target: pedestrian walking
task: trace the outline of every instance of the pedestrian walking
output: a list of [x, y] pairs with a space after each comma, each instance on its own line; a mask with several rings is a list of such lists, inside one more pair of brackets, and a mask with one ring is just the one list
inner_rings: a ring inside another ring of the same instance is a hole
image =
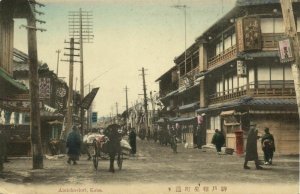
[[2, 172], [4, 168], [4, 165], [3, 164], [5, 161], [7, 153], [7, 139], [4, 133], [3, 129], [0, 129], [0, 172]]
[[265, 133], [262, 137], [261, 141], [262, 147], [262, 149], [264, 153], [264, 164], [269, 165], [267, 164], [272, 164], [273, 154], [275, 151], [275, 143], [273, 135], [269, 132], [269, 128], [266, 128], [264, 129]]
[[202, 126], [203, 125], [199, 124], [197, 126], [197, 147], [198, 149], [202, 149]]
[[177, 132], [174, 125], [172, 125], [169, 130], [169, 142], [174, 153], [177, 153], [177, 142], [176, 138], [177, 136]]
[[158, 130], [156, 125], [154, 128], [153, 136], [154, 142], [157, 142], [158, 138]]
[[68, 157], [69, 157], [67, 162], [68, 162], [70, 165], [72, 160], [74, 165], [78, 163], [75, 161], [79, 160], [80, 152], [81, 141], [81, 137], [76, 126], [73, 126], [72, 128], [72, 132], [70, 132], [67, 138], [66, 146], [68, 149], [68, 153], [67, 151]]
[[213, 136], [212, 141], [212, 145], [213, 143], [216, 147], [217, 153], [220, 154], [221, 152], [221, 148], [224, 144], [225, 142], [225, 138], [223, 134], [219, 129], [215, 129], [215, 134]]
[[135, 128], [132, 128], [129, 134], [129, 143], [131, 147], [131, 153], [132, 155], [136, 154], [136, 135]]
[[257, 131], [256, 126], [255, 124], [251, 124], [250, 126], [250, 130], [248, 134], [246, 148], [246, 153], [244, 165], [244, 169], [250, 169], [250, 167], [248, 165], [247, 167], [248, 161], [254, 161], [256, 166], [257, 171], [258, 170], [263, 169], [259, 164], [258, 158], [257, 145], [257, 141], [259, 138], [257, 134], [258, 134], [258, 129]]
[[200, 113], [198, 113], [197, 116], [197, 148], [200, 149], [202, 148], [202, 143], [204, 126], [204, 118], [203, 118], [205, 114], [204, 113], [200, 115]]

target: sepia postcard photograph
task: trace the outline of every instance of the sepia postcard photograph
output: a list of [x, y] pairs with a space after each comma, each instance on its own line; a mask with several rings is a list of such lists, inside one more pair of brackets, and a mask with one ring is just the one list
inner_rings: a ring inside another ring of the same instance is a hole
[[0, 0], [0, 194], [299, 194], [299, 139], [300, 81], [300, 0]]

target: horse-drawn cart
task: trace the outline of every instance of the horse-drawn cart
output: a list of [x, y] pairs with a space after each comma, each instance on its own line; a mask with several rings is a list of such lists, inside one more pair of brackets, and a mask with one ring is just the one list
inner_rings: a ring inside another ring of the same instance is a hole
[[124, 157], [127, 153], [125, 152], [129, 152], [131, 148], [126, 140], [122, 139], [121, 133], [117, 130], [121, 127], [119, 125], [113, 124], [108, 127], [105, 131], [105, 135], [101, 135], [101, 134], [94, 135], [92, 145], [88, 146], [93, 150], [91, 150], [91, 154], [93, 162], [94, 167], [97, 171], [99, 161], [102, 159], [109, 157], [110, 161], [110, 166], [109, 171], [114, 172], [114, 160], [116, 159], [119, 170], [121, 170]]

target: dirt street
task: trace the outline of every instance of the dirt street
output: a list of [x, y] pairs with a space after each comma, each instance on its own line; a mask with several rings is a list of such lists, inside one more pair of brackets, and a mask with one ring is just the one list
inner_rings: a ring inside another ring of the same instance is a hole
[[55, 159], [44, 159], [44, 169], [38, 170], [31, 170], [31, 158], [11, 158], [10, 162], [5, 164], [4, 179], [0, 179], [0, 194], [13, 193], [67, 193], [180, 193], [211, 193], [270, 193], [276, 193], [277, 192], [281, 194], [298, 191], [299, 173], [299, 157], [291, 157], [275, 156], [273, 166], [263, 166], [265, 170], [256, 170], [253, 162], [249, 162], [250, 170], [243, 170], [243, 164], [244, 158], [236, 155], [219, 155], [212, 149], [201, 150], [197, 149], [185, 149], [182, 144], [178, 144], [178, 153], [172, 153], [170, 146], [162, 146], [152, 141], [143, 140], [145, 141], [137, 140], [137, 155], [134, 157], [127, 157], [123, 162], [123, 166], [122, 170], [118, 170], [115, 164], [116, 172], [113, 174], [108, 172], [109, 160], [101, 160], [99, 164], [98, 170], [95, 170], [91, 161], [87, 161], [85, 155], [81, 156], [80, 160], [77, 165], [70, 165], [66, 163], [67, 157]]

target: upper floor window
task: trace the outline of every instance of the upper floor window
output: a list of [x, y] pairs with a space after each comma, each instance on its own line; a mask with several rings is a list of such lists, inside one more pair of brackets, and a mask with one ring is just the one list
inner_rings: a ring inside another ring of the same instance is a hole
[[261, 18], [261, 32], [264, 33], [284, 33], [284, 31], [283, 18]]
[[216, 55], [217, 55], [223, 52], [223, 42], [219, 42], [216, 46]]
[[222, 40], [218, 43], [216, 45], [216, 55], [220, 54], [225, 50], [230, 48], [235, 45], [236, 45], [236, 34], [234, 33], [230, 35], [226, 37], [225, 37], [223, 41]]

